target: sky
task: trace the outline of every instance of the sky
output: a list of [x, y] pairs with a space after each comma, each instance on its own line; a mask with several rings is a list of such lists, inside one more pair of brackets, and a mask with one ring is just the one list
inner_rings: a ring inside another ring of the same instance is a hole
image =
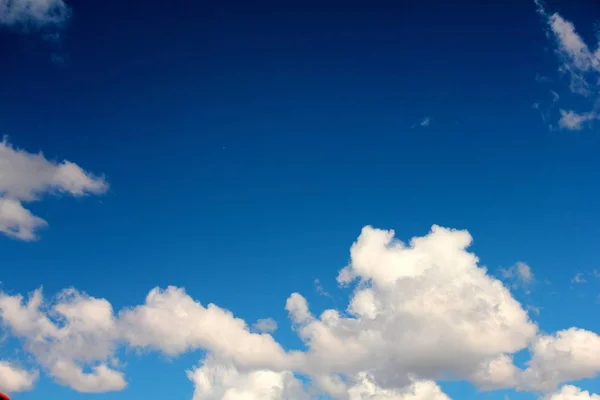
[[332, 2], [152, 1], [0, 0], [0, 390], [15, 400], [76, 399], [305, 400], [600, 400], [600, 257], [598, 249], [600, 150], [600, 4], [587, 0], [510, 1], [506, 2], [388, 1], [337, 4]]

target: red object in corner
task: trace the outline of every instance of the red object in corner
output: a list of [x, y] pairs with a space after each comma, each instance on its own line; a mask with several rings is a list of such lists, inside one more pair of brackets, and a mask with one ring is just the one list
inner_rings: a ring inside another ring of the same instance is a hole
[[10, 400], [10, 399], [7, 395], [0, 393], [0, 400]]

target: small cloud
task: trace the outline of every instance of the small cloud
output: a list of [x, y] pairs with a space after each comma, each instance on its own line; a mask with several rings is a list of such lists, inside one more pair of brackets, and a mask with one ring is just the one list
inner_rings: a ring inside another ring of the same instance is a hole
[[536, 82], [541, 84], [549, 82], [550, 80], [551, 79], [546, 76], [540, 75], [541, 74], [536, 74], [535, 79]]
[[265, 318], [267, 319], [260, 319], [256, 321], [253, 326], [254, 329], [262, 333], [271, 333], [276, 331], [278, 326], [277, 325], [276, 321], [270, 318]]
[[529, 305], [528, 304], [527, 309], [537, 316], [539, 316], [541, 311], [541, 307], [538, 307], [533, 305]]
[[420, 126], [425, 127], [429, 126], [431, 122], [431, 118], [430, 117], [426, 117], [420, 122]]
[[592, 272], [592, 275], [596, 278], [600, 278], [600, 270], [596, 269], [595, 268]]
[[412, 125], [411, 128], [419, 127], [423, 127], [424, 128], [430, 126], [430, 125], [433, 120], [433, 118], [431, 117], [424, 117], [420, 122]]
[[583, 277], [583, 273], [579, 272], [572, 278], [571, 283], [580, 284], [585, 283], [588, 281]]
[[561, 117], [559, 123], [560, 128], [570, 130], [581, 130], [586, 123], [600, 118], [600, 115], [594, 112], [595, 111], [580, 114], [574, 111], [566, 111], [561, 109], [560, 112]]
[[65, 25], [69, 18], [71, 13], [70, 9], [64, 0], [0, 0], [0, 24], [9, 27], [19, 27], [28, 30], [37, 30], [42, 28], [51, 27], [61, 28]]
[[523, 285], [527, 285], [533, 282], [534, 278], [534, 275], [529, 265], [523, 262], [518, 262], [507, 269], [501, 268], [500, 273], [503, 278], [508, 279], [515, 281], [515, 286]]
[[314, 280], [314, 284], [316, 292], [320, 295], [323, 296], [327, 297], [331, 297], [331, 296], [324, 288], [321, 283], [319, 279], [318, 278]]

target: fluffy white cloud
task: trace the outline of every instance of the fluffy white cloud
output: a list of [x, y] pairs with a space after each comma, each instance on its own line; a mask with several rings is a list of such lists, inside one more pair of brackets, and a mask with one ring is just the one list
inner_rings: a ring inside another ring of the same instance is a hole
[[[412, 239], [409, 246], [394, 239], [394, 232], [365, 227], [351, 250], [351, 262], [339, 275], [339, 281], [345, 284], [358, 280], [348, 308], [349, 316], [342, 316], [338, 310], [326, 310], [318, 319], [309, 312], [306, 300], [300, 294], [294, 294], [288, 299], [287, 308], [299, 332], [309, 349], [305, 356], [306, 369], [321, 374], [339, 373], [351, 375], [368, 370], [377, 384], [385, 388], [403, 387], [415, 376], [424, 379], [435, 379], [446, 373], [466, 378], [476, 376], [480, 368], [503, 354], [516, 352], [526, 347], [537, 331], [536, 325], [529, 320], [527, 313], [500, 282], [487, 274], [485, 269], [479, 267], [477, 257], [465, 250], [473, 240], [466, 231], [452, 230], [434, 226], [428, 235]], [[491, 370], [506, 374], [501, 368]]]
[[434, 382], [430, 381], [417, 381], [412, 383], [401, 389], [383, 389], [377, 385], [369, 374], [363, 372], [358, 374], [358, 378], [353, 386], [348, 389], [348, 400], [451, 400], [448, 396], [442, 392], [441, 388]]
[[528, 368], [523, 372], [521, 385], [524, 389], [544, 391], [554, 390], [560, 383], [595, 377], [600, 371], [600, 337], [596, 333], [581, 329], [572, 328], [550, 335], [539, 335], [531, 345], [532, 358], [528, 363]]
[[0, 361], [0, 392], [5, 392], [9, 393], [14, 392], [20, 392], [30, 390], [33, 388], [34, 384], [38, 377], [37, 371], [28, 371], [17, 367], [6, 361]]
[[196, 349], [206, 349], [228, 358], [240, 365], [258, 368], [286, 369], [289, 365], [288, 355], [271, 335], [264, 333], [260, 334], [251, 332], [245, 321], [236, 317], [229, 311], [212, 304], [205, 307], [191, 298], [182, 288], [168, 287], [165, 291], [155, 287], [148, 295], [145, 304], [134, 308], [122, 311], [119, 315], [121, 329], [124, 338], [131, 346], [158, 350], [172, 356]]
[[508, 355], [504, 354], [495, 358], [486, 360], [480, 363], [471, 375], [469, 375], [469, 380], [483, 390], [492, 390], [516, 387], [522, 372], [514, 365], [512, 357]]
[[24, 25], [28, 27], [41, 27], [49, 25], [60, 26], [66, 22], [70, 14], [70, 9], [63, 0], [0, 0], [0, 25], [12, 26], [19, 25]]
[[566, 385], [561, 388], [561, 390], [555, 393], [548, 395], [543, 398], [545, 400], [600, 400], [600, 396], [596, 394], [592, 394], [587, 391], [584, 391], [579, 388], [570, 385]]
[[[126, 385], [123, 374], [107, 367], [105, 363], [113, 354], [118, 336], [117, 324], [110, 303], [106, 300], [93, 298], [73, 290], [67, 290], [60, 294], [53, 305], [45, 304], [41, 290], [36, 290], [25, 303], [23, 296], [0, 293], [0, 316], [5, 326], [16, 336], [24, 340], [26, 350], [33, 354], [44, 369], [60, 383], [83, 392], [99, 392], [123, 389]], [[93, 372], [84, 372], [85, 366], [90, 366]]]
[[50, 374], [57, 379], [58, 382], [64, 385], [83, 393], [99, 393], [111, 391], [119, 391], [125, 388], [127, 384], [123, 373], [112, 369], [103, 363], [92, 367], [92, 372], [84, 372], [80, 366], [68, 360], [58, 359], [50, 368]]
[[311, 399], [302, 383], [289, 371], [276, 372], [271, 370], [255, 370], [241, 371], [233, 363], [220, 361], [212, 355], [207, 357], [200, 367], [187, 373], [194, 384], [195, 388], [193, 400], [305, 400]]
[[1, 232], [8, 236], [27, 241], [36, 239], [36, 231], [41, 228], [47, 226], [47, 222], [41, 218], [33, 215], [29, 210], [25, 209], [19, 201], [11, 199], [0, 198], [0, 232]]
[[[229, 311], [212, 304], [205, 306], [191, 298], [182, 287], [153, 288], [142, 304], [115, 312], [108, 300], [92, 297], [73, 289], [63, 291], [52, 301], [45, 301], [39, 289], [28, 297], [0, 293], [0, 319], [13, 335], [23, 340], [25, 350], [34, 356], [41, 368], [57, 382], [81, 392], [100, 392], [122, 390], [127, 384], [124, 374], [115, 367], [115, 354], [119, 346], [157, 351], [172, 357], [189, 351], [202, 350], [209, 354], [201, 365], [187, 374], [195, 386], [195, 399], [309, 399], [325, 392], [330, 398], [344, 400], [449, 400], [434, 381], [439, 378], [469, 380], [481, 389], [517, 388], [530, 391], [552, 392], [559, 384], [595, 376], [600, 370], [600, 337], [592, 332], [572, 328], [552, 334], [539, 334], [536, 325], [502, 282], [487, 274], [475, 255], [466, 251], [472, 240], [468, 232], [434, 226], [426, 236], [414, 238], [407, 244], [394, 239], [394, 232], [365, 227], [351, 248], [349, 265], [340, 271], [338, 279], [342, 285], [354, 285], [346, 311], [327, 309], [318, 317], [312, 314], [307, 300], [297, 292], [290, 295], [285, 305], [294, 328], [304, 342], [307, 350], [287, 351], [269, 333], [277, 325], [271, 320], [260, 320], [252, 327]], [[514, 366], [512, 354], [528, 347], [532, 355], [525, 371]], [[533, 281], [533, 273], [524, 263], [517, 263], [509, 271], [521, 281]], [[303, 383], [295, 374], [305, 375], [310, 383]]]
[[38, 229], [47, 225], [46, 221], [34, 215], [22, 206], [24, 202], [38, 201], [44, 193], [57, 194], [68, 194], [74, 196], [82, 196], [88, 194], [101, 194], [107, 190], [108, 186], [104, 179], [88, 173], [72, 162], [66, 161], [59, 163], [47, 160], [42, 153], [34, 154], [15, 148], [8, 143], [7, 139], [3, 139], [0, 143], [0, 204], [0, 231], [8, 236], [23, 240], [34, 240]]

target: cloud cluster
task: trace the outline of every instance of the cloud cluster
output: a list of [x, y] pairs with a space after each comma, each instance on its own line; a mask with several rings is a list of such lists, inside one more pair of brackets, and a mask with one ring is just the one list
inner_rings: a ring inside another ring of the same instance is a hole
[[591, 110], [585, 111], [580, 111], [560, 109], [560, 118], [558, 125], [561, 129], [574, 130], [581, 130], [600, 118], [600, 95], [599, 91], [600, 73], [600, 43], [596, 44], [593, 51], [577, 32], [574, 25], [557, 13], [548, 13], [542, 4], [540, 0], [534, 0], [538, 7], [538, 13], [545, 19], [550, 35], [554, 38], [556, 45], [556, 53], [560, 62], [560, 72], [569, 76], [570, 83], [569, 87], [572, 93], [591, 99], [593, 106]]
[[288, 298], [287, 308], [309, 350], [305, 356], [308, 370], [328, 374], [334, 372], [352, 375], [364, 370], [372, 371], [375, 382], [386, 387], [404, 387], [414, 375], [424, 379], [436, 379], [447, 374], [465, 379], [478, 371], [481, 365], [506, 353], [512, 353], [524, 348], [535, 335], [538, 327], [529, 320], [527, 313], [504, 286], [501, 282], [491, 277], [477, 265], [477, 257], [465, 249], [472, 242], [469, 233], [434, 226], [428, 235], [413, 239], [408, 246], [394, 239], [394, 232], [366, 227], [351, 249], [351, 263], [339, 273], [338, 280], [341, 284], [357, 283], [345, 316], [336, 310], [326, 310], [318, 319], [310, 313], [305, 299], [297, 293]]
[[63, 0], [0, 0], [0, 25], [12, 27], [19, 26], [38, 28], [49, 26], [53, 26], [60, 27], [67, 21], [70, 15], [70, 9]]
[[[53, 300], [44, 300], [41, 290], [36, 290], [27, 298], [18, 294], [0, 293], [0, 319], [9, 332], [23, 341], [23, 348], [35, 357], [40, 368], [58, 383], [82, 392], [100, 392], [122, 390], [128, 385], [116, 354], [122, 346], [174, 356], [201, 349], [207, 355], [199, 366], [186, 372], [195, 387], [194, 399], [311, 399], [323, 394], [335, 399], [352, 400], [449, 400], [434, 381], [450, 379], [468, 380], [484, 391], [506, 388], [540, 392], [545, 399], [577, 399], [584, 395], [569, 386], [557, 389], [563, 383], [593, 377], [600, 373], [600, 337], [593, 332], [572, 328], [552, 334], [541, 333], [526, 311], [505, 286], [478, 264], [478, 258], [467, 249], [473, 240], [468, 232], [434, 226], [428, 234], [405, 243], [395, 239], [394, 232], [366, 226], [351, 248], [349, 264], [338, 274], [339, 284], [353, 287], [346, 310], [327, 309], [317, 317], [310, 310], [308, 301], [299, 293], [290, 294], [285, 305], [294, 328], [307, 347], [302, 350], [289, 350], [280, 345], [270, 333], [276, 325], [266, 318], [251, 326], [227, 310], [213, 304], [203, 305], [189, 296], [182, 287], [153, 288], [142, 304], [115, 312], [108, 300], [93, 297], [73, 289], [63, 291]], [[21, 383], [5, 390], [23, 390], [31, 387], [37, 373], [17, 370]], [[512, 354], [525, 349], [529, 350], [532, 357], [523, 371], [514, 364]], [[524, 280], [534, 277], [527, 264], [516, 264], [511, 270]]]
[[[20, 295], [0, 294], [0, 317], [13, 335], [24, 340], [24, 349], [34, 355], [38, 363], [58, 382], [81, 392], [102, 392], [122, 389], [126, 386], [124, 374], [110, 368], [107, 364], [116, 347], [116, 341], [119, 337], [117, 323], [110, 303], [103, 299], [96, 299], [71, 289], [60, 293], [55, 303], [51, 305], [44, 303], [41, 289], [34, 291], [27, 301]], [[83, 372], [86, 366], [92, 367], [92, 372]]]
[[95, 176], [85, 171], [72, 162], [66, 161], [58, 163], [47, 160], [42, 153], [34, 154], [13, 147], [5, 137], [0, 143], [0, 199], [0, 232], [14, 238], [24, 240], [35, 240], [39, 229], [46, 226], [47, 222], [41, 218], [34, 215], [24, 207], [23, 203], [38, 201], [45, 194], [68, 194], [74, 196], [79, 196], [104, 193], [109, 187], [103, 178]]

